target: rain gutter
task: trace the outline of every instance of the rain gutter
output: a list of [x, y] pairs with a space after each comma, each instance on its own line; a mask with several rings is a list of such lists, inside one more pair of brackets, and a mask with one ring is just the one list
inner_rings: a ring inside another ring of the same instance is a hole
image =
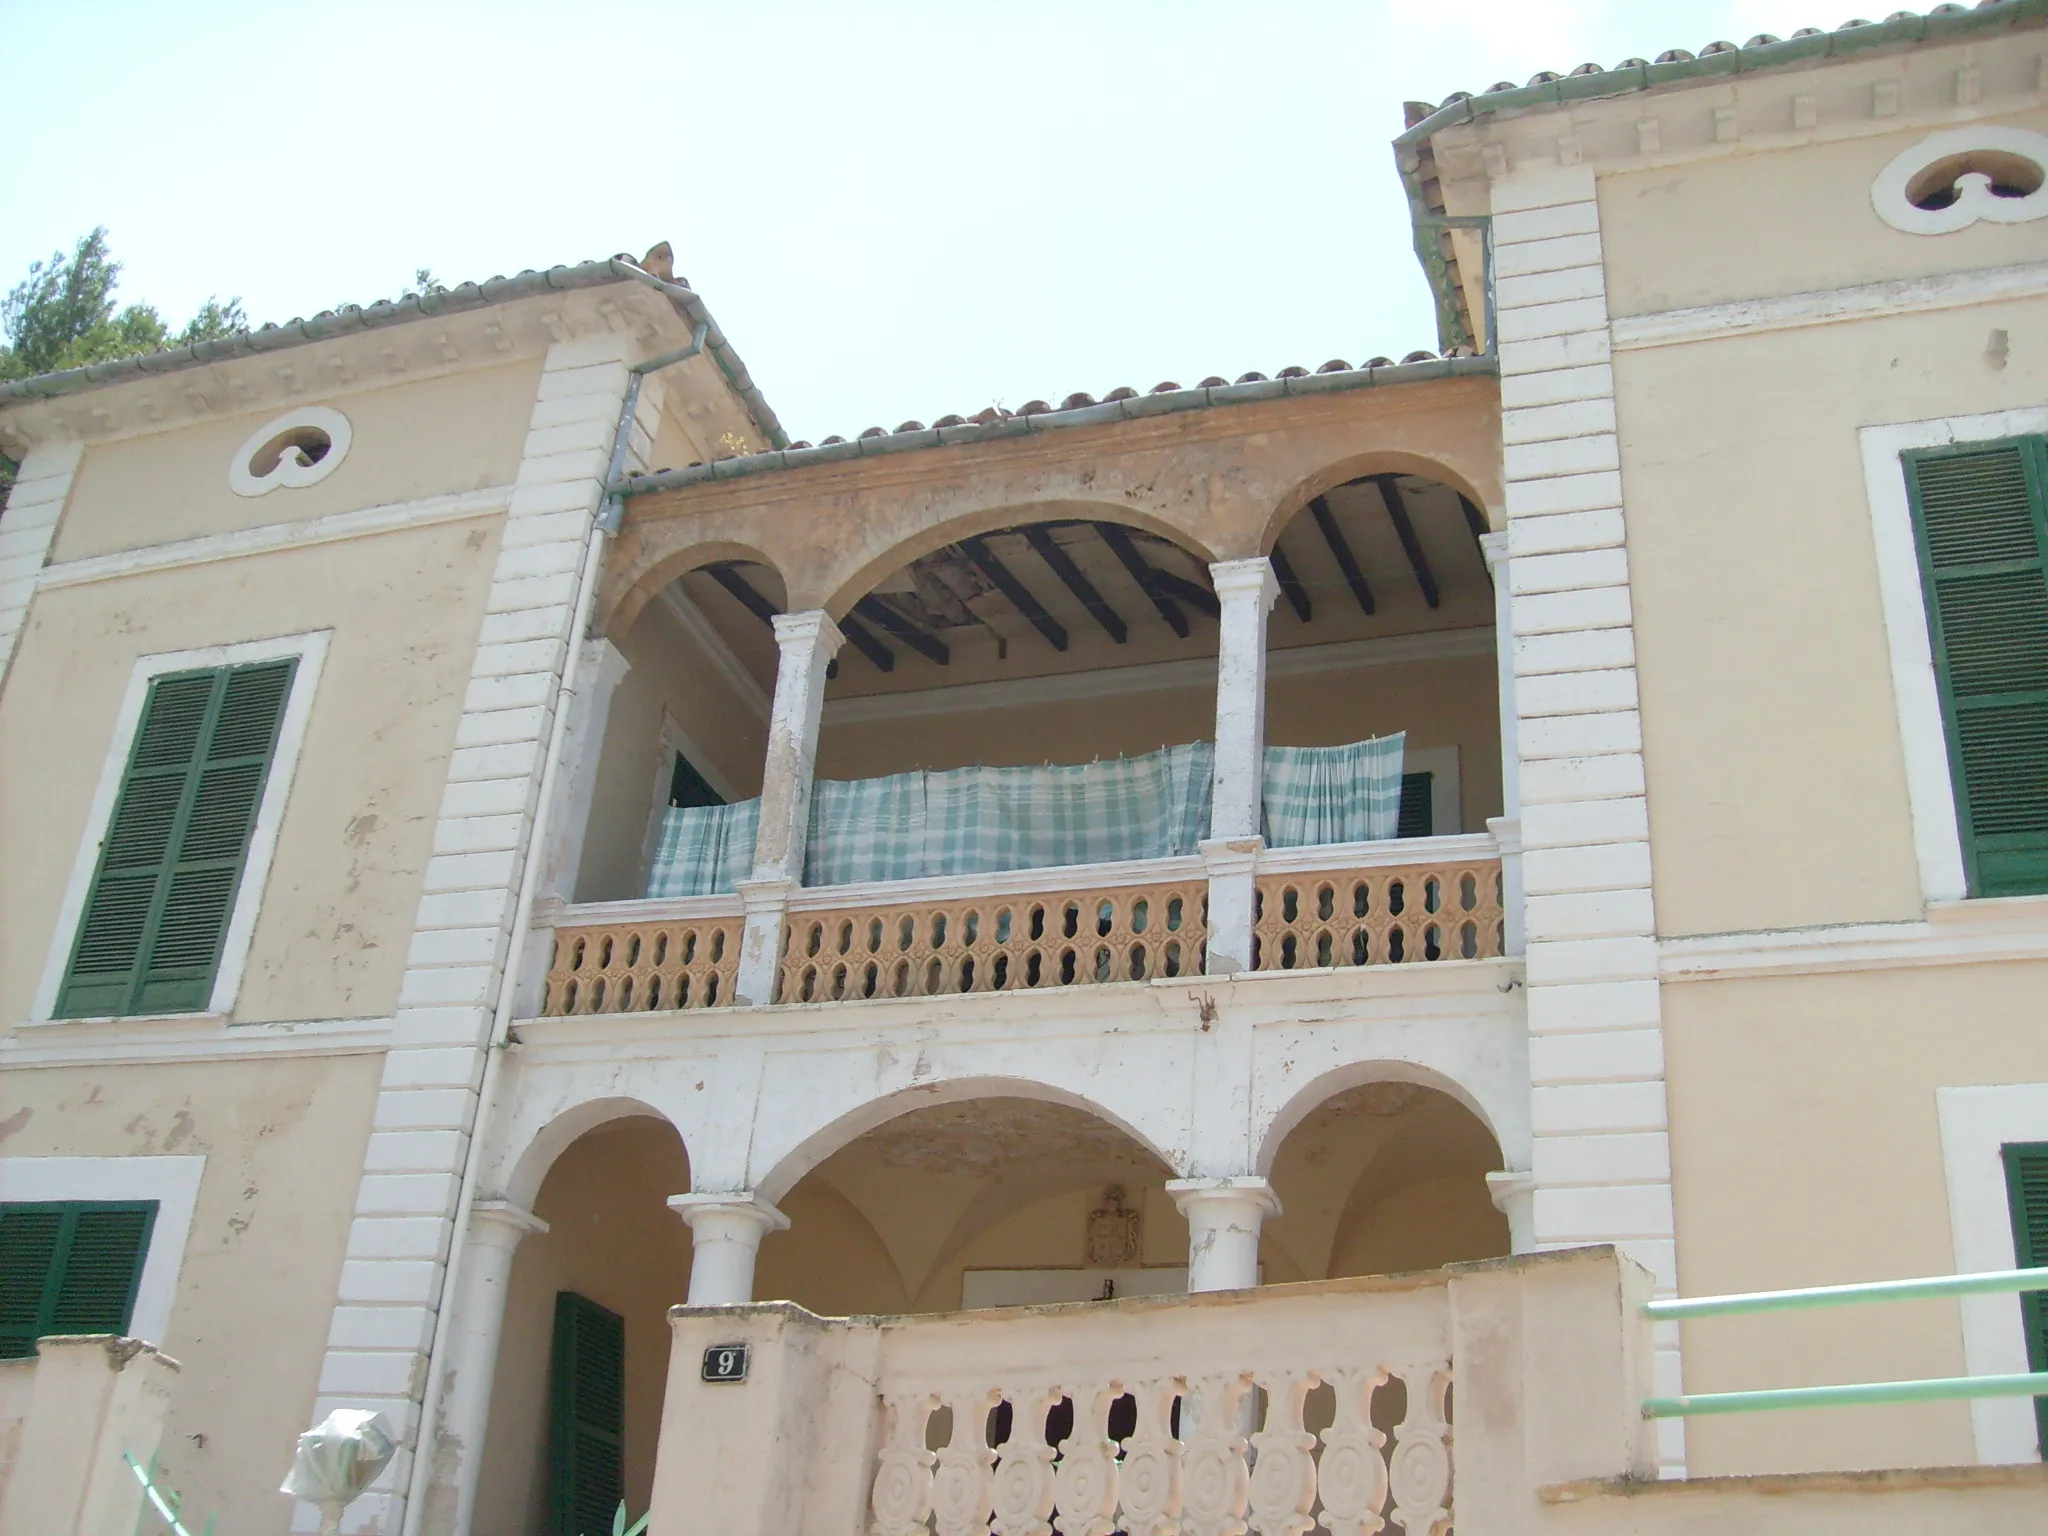
[[1502, 113], [1566, 106], [1583, 101], [1613, 98], [1675, 84], [1750, 74], [1814, 61], [1844, 58], [1882, 47], [1943, 41], [1996, 27], [2012, 27], [2048, 19], [2048, 0], [1990, 0], [1970, 10], [1848, 24], [1834, 31], [1656, 63], [1638, 63], [1619, 69], [1541, 79], [1527, 87], [1454, 97], [1393, 140], [1396, 162], [1417, 228], [1417, 252], [1436, 297], [1444, 347], [1469, 343], [1473, 340], [1461, 297], [1451, 286], [1439, 241], [1427, 237], [1423, 219], [1438, 212], [1423, 194], [1421, 147], [1438, 133]]

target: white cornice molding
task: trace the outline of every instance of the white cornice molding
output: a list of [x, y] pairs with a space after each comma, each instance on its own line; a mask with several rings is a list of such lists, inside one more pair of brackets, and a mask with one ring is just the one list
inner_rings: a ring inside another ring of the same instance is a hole
[[2048, 261], [1808, 292], [1615, 318], [1610, 322], [1615, 349], [1628, 350], [1818, 326], [1839, 322], [1945, 310], [2048, 294]]
[[705, 652], [719, 674], [738, 695], [745, 706], [765, 725], [771, 714], [771, 699], [715, 627], [677, 583], [670, 583], [658, 593], [663, 604], [684, 628], [686, 632]]
[[1659, 944], [1660, 976], [1666, 982], [1687, 982], [1975, 964], [2048, 960], [2048, 897], [2031, 896], [1930, 903], [1925, 920], [1818, 927], [1663, 939]]
[[28, 1021], [0, 1040], [0, 1071], [15, 1069], [266, 1059], [288, 1056], [336, 1056], [383, 1052], [390, 1044], [395, 1021], [390, 1017], [299, 1021], [283, 1023], [232, 1024], [220, 1013], [206, 1013], [97, 1020]]
[[[1027, 707], [1033, 705], [1177, 690], [1214, 689], [1217, 659], [1208, 657], [932, 688], [913, 692], [876, 694], [826, 701], [822, 715], [825, 725], [861, 724], [934, 715]], [[1291, 677], [1465, 656], [1493, 656], [1495, 630], [1488, 626], [1429, 632], [1270, 650], [1267, 659], [1267, 677]]]
[[67, 587], [140, 574], [324, 544], [501, 513], [507, 509], [514, 487], [501, 486], [334, 514], [303, 521], [272, 524], [84, 558], [46, 567], [37, 576], [38, 589]]

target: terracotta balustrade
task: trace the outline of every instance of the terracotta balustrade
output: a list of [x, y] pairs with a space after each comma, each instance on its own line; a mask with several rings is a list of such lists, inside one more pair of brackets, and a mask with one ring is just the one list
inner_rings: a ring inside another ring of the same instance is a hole
[[1496, 857], [1300, 872], [1261, 872], [1256, 881], [1255, 970], [1275, 971], [1501, 957], [1504, 951], [1501, 863]]
[[714, 1007], [731, 1001], [744, 918], [734, 915], [689, 919], [626, 921], [558, 927], [553, 935], [553, 958], [545, 980], [540, 1017], [663, 1011]]
[[868, 903], [790, 912], [779, 979], [778, 1002], [800, 1003], [1040, 989], [1198, 974], [1202, 971], [1207, 887], [1199, 872], [1177, 880], [889, 903]]

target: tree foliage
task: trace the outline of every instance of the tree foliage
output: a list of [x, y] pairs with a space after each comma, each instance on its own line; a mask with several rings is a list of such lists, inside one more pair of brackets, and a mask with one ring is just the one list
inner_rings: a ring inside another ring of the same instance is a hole
[[0, 331], [7, 343], [0, 347], [0, 380], [15, 379], [164, 350], [248, 331], [249, 325], [238, 297], [223, 301], [211, 296], [186, 326], [174, 331], [153, 306], [134, 303], [116, 311], [114, 295], [123, 266], [109, 254], [106, 228], [100, 226], [81, 238], [68, 258], [62, 251], [31, 265], [28, 276], [0, 301]]

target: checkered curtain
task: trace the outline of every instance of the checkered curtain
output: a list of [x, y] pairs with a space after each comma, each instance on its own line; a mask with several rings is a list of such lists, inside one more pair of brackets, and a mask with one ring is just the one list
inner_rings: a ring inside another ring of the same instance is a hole
[[[976, 767], [814, 784], [804, 881], [809, 887], [1183, 856], [1196, 853], [1211, 820], [1213, 745], [1201, 741], [1140, 756], [1070, 766]], [[1333, 748], [1268, 748], [1265, 761], [1264, 809], [1269, 846], [1280, 847], [1391, 837], [1397, 827], [1404, 737], [1396, 736]], [[648, 888], [649, 897], [726, 893], [750, 870], [758, 800], [743, 805], [668, 811]]]

